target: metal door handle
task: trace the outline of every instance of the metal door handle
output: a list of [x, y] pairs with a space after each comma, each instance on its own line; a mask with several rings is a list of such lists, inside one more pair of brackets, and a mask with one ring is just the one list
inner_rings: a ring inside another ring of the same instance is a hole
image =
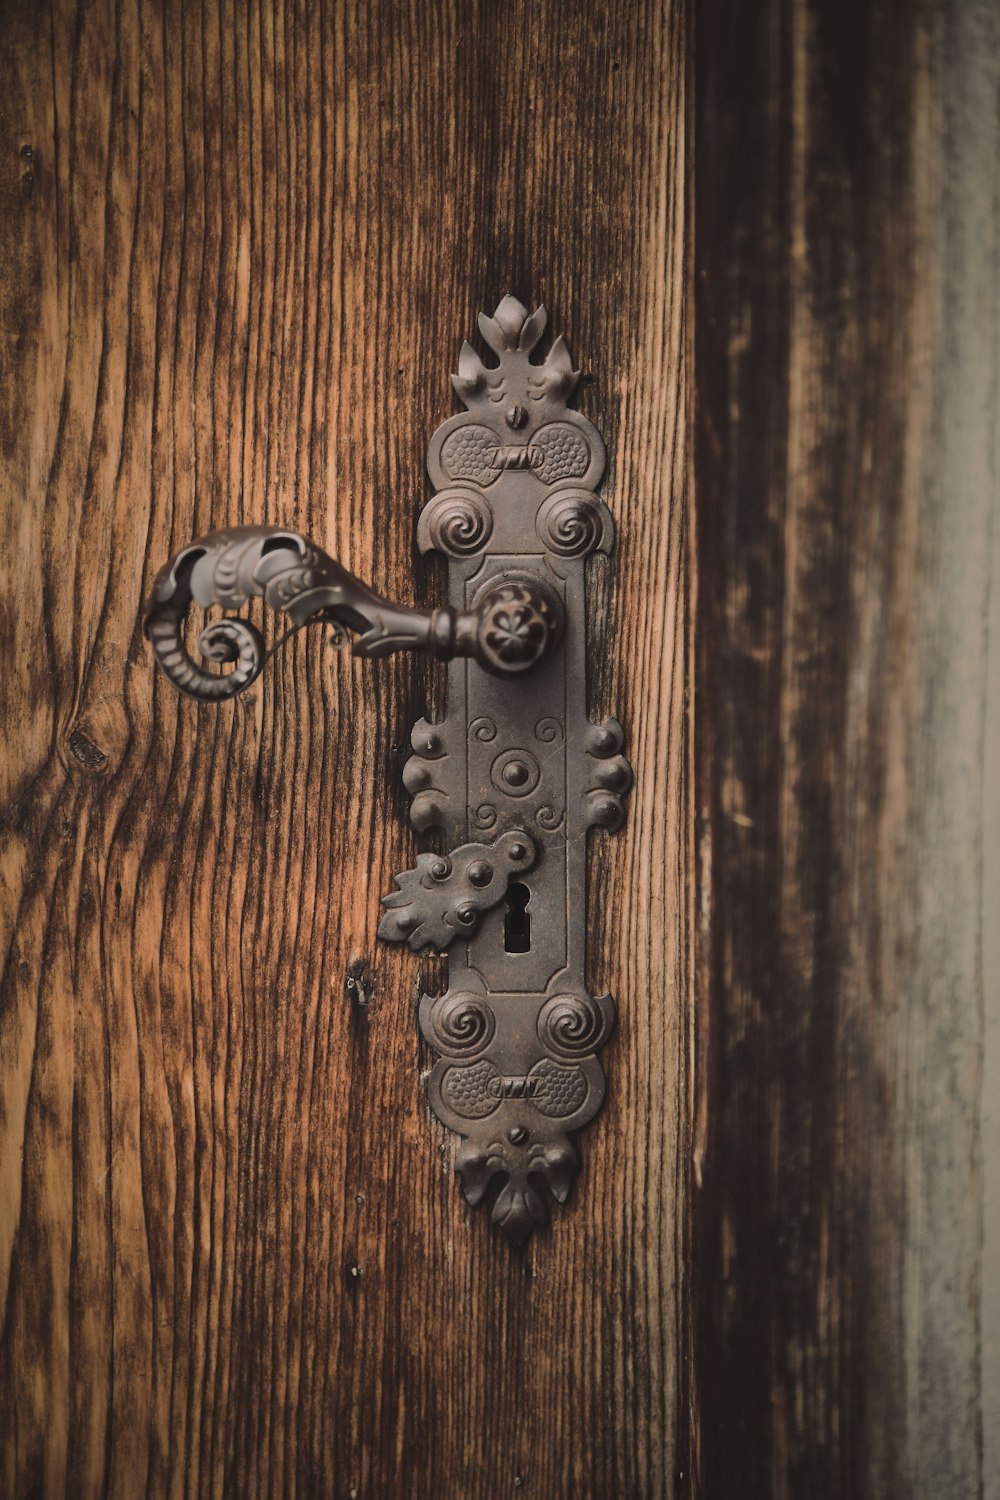
[[375, 658], [399, 650], [423, 651], [442, 660], [471, 656], [487, 671], [499, 676], [517, 676], [539, 664], [557, 645], [564, 627], [563, 605], [546, 581], [514, 571], [497, 580], [469, 612], [446, 606], [429, 612], [392, 602], [379, 595], [310, 540], [292, 531], [251, 525], [214, 532], [189, 544], [159, 571], [144, 617], [144, 628], [160, 668], [178, 690], [203, 702], [229, 699], [253, 684], [266, 659], [262, 634], [246, 619], [226, 618], [207, 625], [200, 637], [199, 650], [210, 662], [234, 664], [230, 672], [219, 675], [194, 662], [186, 650], [183, 637], [185, 615], [192, 601], [204, 608], [218, 605], [237, 610], [251, 597], [263, 597], [270, 607], [285, 614], [295, 628], [314, 622], [330, 623], [357, 633], [353, 654]]
[[490, 1194], [493, 1220], [516, 1242], [524, 1239], [568, 1193], [578, 1162], [574, 1135], [600, 1108], [606, 1083], [598, 1055], [615, 1024], [612, 998], [586, 990], [586, 839], [588, 828], [618, 829], [633, 776], [618, 721], [590, 722], [587, 711], [585, 566], [590, 553], [610, 553], [615, 528], [608, 507], [595, 493], [605, 466], [605, 447], [594, 425], [568, 405], [579, 376], [560, 337], [541, 360], [531, 357], [545, 330], [546, 314], [506, 297], [478, 326], [496, 361], [487, 364], [465, 343], [452, 382], [466, 409], [444, 422], [431, 439], [427, 466], [435, 491], [419, 518], [418, 544], [448, 558], [449, 605], [430, 612], [392, 603], [370, 589], [312, 542], [291, 531], [255, 526], [216, 532], [185, 548], [157, 575], [144, 626], [160, 668], [179, 691], [209, 702], [229, 699], [255, 681], [266, 658], [261, 633], [246, 619], [227, 617], [204, 628], [199, 647], [208, 661], [232, 665], [220, 675], [192, 661], [184, 646], [184, 620], [191, 603], [237, 609], [255, 595], [286, 616], [292, 629], [317, 620], [356, 634], [355, 655], [374, 657], [405, 648], [448, 660], [448, 711], [441, 723], [417, 722], [403, 775], [416, 830], [441, 829], [449, 856], [422, 853], [383, 901], [382, 940], [449, 949], [449, 988], [420, 1002], [420, 1027], [437, 1058], [428, 1078], [428, 1094], [436, 1115], [464, 1138], [455, 1163], [470, 1205]]

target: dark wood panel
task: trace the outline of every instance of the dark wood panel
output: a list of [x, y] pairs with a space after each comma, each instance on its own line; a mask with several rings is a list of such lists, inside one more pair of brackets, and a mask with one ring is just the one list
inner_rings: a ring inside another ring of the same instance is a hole
[[998, 14], [995, 4], [708, 0], [696, 8], [694, 136], [695, 487], [698, 543], [696, 716], [699, 892], [698, 1127], [693, 1190], [693, 1433], [702, 1494], [780, 1497], [980, 1496], [982, 1422], [996, 1419], [998, 1392], [980, 1391], [979, 1307], [993, 1269], [982, 1261], [979, 1159], [1000, 1146], [980, 1133], [983, 725], [990, 526], [995, 525], [998, 349]]
[[[4, 5], [0, 98], [2, 545], [18, 590], [4, 606], [3, 997], [0, 1012], [0, 1491], [9, 1496], [259, 1495], [656, 1497], [674, 1484], [686, 1101], [685, 521], [682, 406], [684, 74], [679, 10], [666, 4], [345, 3], [25, 2]], [[586, 1136], [584, 1175], [572, 1206], [519, 1257], [464, 1205], [451, 1171], [453, 1144], [425, 1109], [414, 998], [436, 975], [375, 943], [379, 895], [413, 854], [399, 778], [409, 729], [430, 691], [421, 666], [352, 664], [299, 636], [244, 702], [212, 711], [181, 702], [155, 675], [137, 621], [155, 566], [192, 534], [233, 521], [295, 524], [389, 594], [431, 598], [436, 577], [414, 558], [426, 439], [453, 402], [448, 376], [477, 311], [507, 292], [544, 301], [587, 372], [581, 404], [610, 440], [608, 499], [620, 526], [615, 564], [594, 577], [595, 616], [611, 642], [596, 665], [595, 704], [625, 719], [638, 776], [627, 832], [597, 851], [593, 973], [620, 1001], [608, 1107]]]

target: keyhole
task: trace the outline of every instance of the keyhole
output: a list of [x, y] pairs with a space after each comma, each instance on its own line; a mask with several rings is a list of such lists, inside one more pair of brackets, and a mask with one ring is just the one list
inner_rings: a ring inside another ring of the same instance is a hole
[[506, 895], [506, 908], [504, 928], [504, 941], [505, 951], [509, 953], [525, 953], [530, 951], [530, 917], [527, 911], [531, 892], [526, 884], [516, 881], [509, 885]]

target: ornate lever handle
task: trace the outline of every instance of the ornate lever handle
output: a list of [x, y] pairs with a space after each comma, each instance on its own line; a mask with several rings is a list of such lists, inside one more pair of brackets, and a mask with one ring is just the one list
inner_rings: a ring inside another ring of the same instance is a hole
[[564, 610], [556, 592], [535, 574], [503, 575], [482, 595], [475, 610], [467, 612], [448, 606], [428, 612], [392, 602], [375, 592], [307, 538], [289, 530], [249, 525], [212, 533], [189, 544], [160, 570], [144, 614], [144, 628], [159, 666], [177, 690], [202, 701], [229, 700], [249, 686], [259, 674], [266, 658], [262, 634], [247, 619], [227, 618], [210, 624], [200, 633], [199, 650], [209, 661], [235, 664], [225, 676], [208, 671], [189, 656], [183, 640], [184, 618], [192, 600], [202, 607], [240, 608], [250, 597], [263, 597], [270, 607], [287, 615], [295, 628], [313, 622], [333, 623], [358, 634], [352, 653], [374, 658], [398, 650], [419, 650], [443, 660], [470, 656], [493, 675], [511, 677], [529, 671], [557, 646], [564, 627]]

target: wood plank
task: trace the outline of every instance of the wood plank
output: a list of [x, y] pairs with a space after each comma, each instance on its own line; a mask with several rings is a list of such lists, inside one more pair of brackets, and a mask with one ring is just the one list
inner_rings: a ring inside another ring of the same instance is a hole
[[983, 1500], [1000, 1500], [1000, 1281], [988, 1271], [1000, 1263], [1000, 928], [995, 915], [1000, 908], [1000, 736], [1000, 564], [1000, 526], [995, 517], [993, 527], [988, 633], [987, 690], [983, 755], [986, 772], [983, 783], [981, 923], [983, 936], [983, 1018], [984, 1040], [981, 1085], [981, 1145], [983, 1216], [982, 1259], [987, 1272], [983, 1279], [980, 1321]]
[[[653, 1497], [674, 1492], [687, 1031], [684, 424], [684, 66], [680, 8], [671, 4], [261, 0], [248, 5], [54, 0], [4, 7], [0, 125], [3, 545], [18, 587], [3, 616], [5, 685], [2, 823], [4, 984], [0, 1013], [0, 1492], [13, 1496], [258, 1495]], [[283, 522], [302, 528], [388, 594], [430, 600], [442, 580], [413, 554], [427, 437], [452, 404], [448, 375], [478, 310], [507, 292], [544, 301], [587, 372], [581, 406], [608, 437], [619, 551], [595, 582], [596, 708], [623, 717], [638, 775], [626, 832], [596, 851], [593, 978], [617, 994], [621, 1027], [608, 1052], [610, 1103], [586, 1136], [584, 1175], [572, 1205], [518, 1257], [464, 1204], [452, 1175], [453, 1145], [424, 1104], [415, 998], [436, 972], [375, 943], [379, 896], [414, 854], [399, 777], [410, 727], [431, 692], [423, 665], [351, 663], [300, 635], [244, 701], [216, 710], [181, 702], [155, 675], [138, 627], [141, 602], [157, 564], [192, 535], [229, 522]]]
[[979, 1304], [994, 1268], [983, 1261], [980, 1157], [1000, 1154], [1000, 1141], [982, 1136], [982, 823], [990, 538], [997, 500], [999, 36], [996, 6], [971, 0], [911, 5], [774, 0], [758, 7], [711, 0], [697, 9], [695, 52], [695, 500], [698, 538], [697, 765], [699, 876], [698, 1136], [693, 1209], [693, 1422], [700, 1493], [785, 1497], [980, 1496], [982, 1488]]

